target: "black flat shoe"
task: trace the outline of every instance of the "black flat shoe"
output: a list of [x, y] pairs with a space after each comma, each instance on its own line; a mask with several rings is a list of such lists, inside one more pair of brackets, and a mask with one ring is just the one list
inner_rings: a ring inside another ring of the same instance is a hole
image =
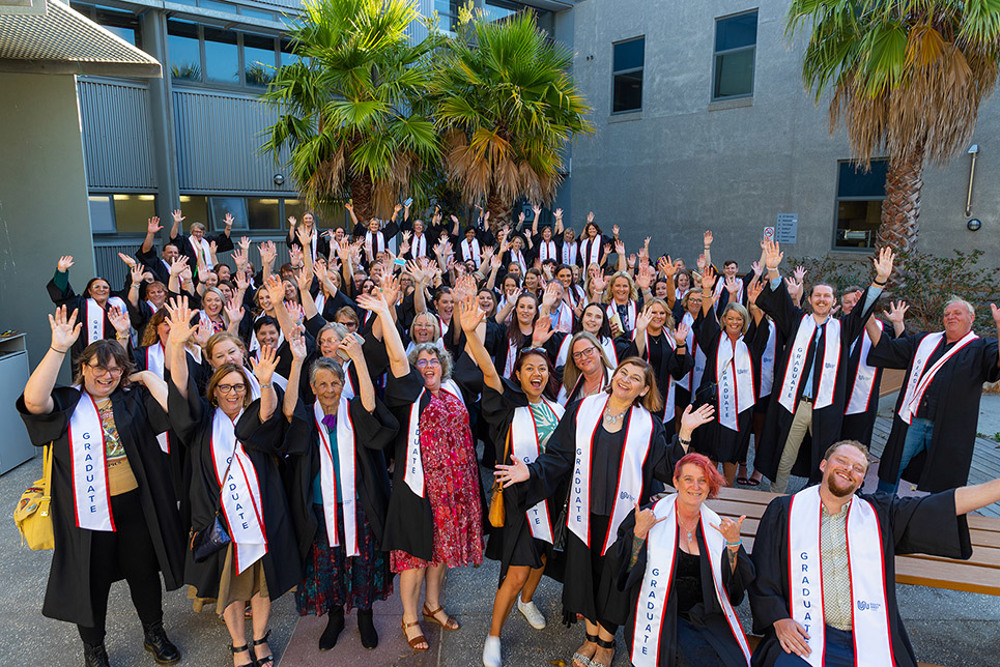
[[162, 622], [157, 622], [147, 627], [144, 627], [144, 648], [153, 654], [154, 659], [157, 664], [164, 665], [174, 664], [180, 660], [181, 656], [179, 649], [168, 638], [163, 627]]
[[85, 667], [110, 667], [109, 657], [103, 644], [94, 646], [84, 643], [84, 647]]
[[364, 648], [371, 650], [377, 648], [378, 644], [378, 635], [373, 623], [373, 610], [358, 610], [357, 614], [358, 618], [358, 626], [362, 644]]
[[345, 627], [343, 607], [334, 607], [329, 610], [328, 615], [328, 623], [318, 642], [318, 647], [320, 651], [325, 651], [330, 650], [336, 646], [340, 634]]

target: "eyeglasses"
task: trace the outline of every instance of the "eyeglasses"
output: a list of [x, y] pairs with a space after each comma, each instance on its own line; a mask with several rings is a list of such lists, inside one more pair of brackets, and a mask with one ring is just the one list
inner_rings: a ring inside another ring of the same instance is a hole
[[432, 358], [430, 359], [423, 359], [416, 361], [415, 365], [419, 370], [423, 370], [429, 367], [439, 366], [442, 364], [438, 358]]
[[220, 384], [216, 387], [218, 391], [225, 395], [230, 393], [241, 394], [246, 391], [246, 385], [241, 383], [242, 384]]
[[101, 376], [106, 374], [110, 374], [114, 377], [120, 377], [123, 373], [123, 369], [119, 367], [114, 367], [108, 368], [92, 364], [87, 364], [87, 367], [96, 375]]
[[572, 356], [574, 360], [580, 360], [592, 357], [596, 350], [596, 347], [592, 346], [587, 348], [573, 353]]

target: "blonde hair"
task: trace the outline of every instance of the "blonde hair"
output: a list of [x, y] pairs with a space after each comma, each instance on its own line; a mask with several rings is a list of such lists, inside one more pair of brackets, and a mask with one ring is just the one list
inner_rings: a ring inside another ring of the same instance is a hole
[[728, 303], [723, 311], [721, 319], [724, 320], [726, 314], [731, 311], [735, 311], [742, 317], [743, 321], [742, 333], [746, 335], [749, 325], [749, 314], [745, 307], [738, 303]]
[[573, 336], [570, 341], [566, 361], [563, 372], [563, 386], [566, 390], [567, 394], [572, 391], [582, 373], [576, 364], [573, 355], [573, 349], [576, 343], [581, 340], [585, 340], [590, 342], [597, 348], [603, 369], [613, 370], [605, 354], [603, 347], [597, 338], [592, 334], [585, 331], [581, 331]]
[[616, 280], [623, 278], [628, 281], [629, 289], [629, 299], [633, 301], [638, 301], [638, 292], [634, 281], [630, 275], [624, 271], [620, 271], [615, 273], [608, 279], [604, 297], [604, 303], [609, 304], [613, 301], [613, 287]]

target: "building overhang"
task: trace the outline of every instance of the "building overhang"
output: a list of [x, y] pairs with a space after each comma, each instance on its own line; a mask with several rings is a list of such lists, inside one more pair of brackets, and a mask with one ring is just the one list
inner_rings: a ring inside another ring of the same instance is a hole
[[162, 76], [162, 67], [156, 59], [57, 0], [0, 0], [0, 72], [120, 76], [146, 78], [158, 78]]

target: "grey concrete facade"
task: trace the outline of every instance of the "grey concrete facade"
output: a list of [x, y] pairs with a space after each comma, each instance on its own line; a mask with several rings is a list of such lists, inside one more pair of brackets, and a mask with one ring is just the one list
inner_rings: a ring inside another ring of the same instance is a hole
[[[806, 38], [785, 39], [785, 19], [789, 0], [704, 0], [696, 3], [677, 0], [579, 0], [571, 12], [572, 42], [557, 31], [556, 38], [572, 44], [576, 54], [573, 73], [592, 108], [596, 134], [578, 141], [572, 156], [572, 222], [579, 228], [587, 211], [592, 209], [605, 230], [617, 222], [631, 248], [652, 235], [654, 252], [678, 253], [692, 263], [700, 249], [702, 229], [715, 230], [714, 261], [732, 256], [747, 264], [759, 255], [755, 247], [764, 227], [773, 224], [778, 213], [798, 213], [798, 242], [786, 250], [790, 255], [819, 257], [842, 252], [833, 248], [838, 161], [851, 158], [844, 130], [829, 134], [826, 97], [817, 106], [801, 82], [801, 60]], [[921, 249], [937, 252], [982, 248], [990, 252], [1000, 247], [1000, 112], [995, 101], [984, 106], [972, 141], [980, 147], [971, 215], [984, 223], [979, 233], [966, 231], [965, 205], [970, 161], [963, 147], [947, 168], [926, 167], [921, 205]], [[752, 9], [759, 10], [753, 97], [712, 104], [713, 49], [716, 19]], [[641, 112], [611, 114], [612, 43], [645, 35], [645, 62]]]

